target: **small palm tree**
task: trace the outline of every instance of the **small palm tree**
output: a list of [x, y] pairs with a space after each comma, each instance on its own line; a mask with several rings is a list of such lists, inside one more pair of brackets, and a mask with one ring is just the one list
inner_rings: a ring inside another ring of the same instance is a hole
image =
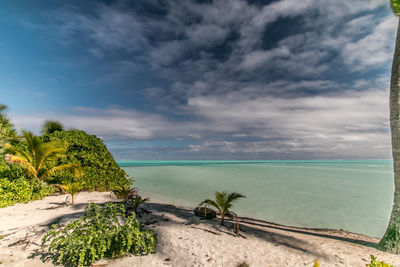
[[132, 201], [134, 212], [137, 213], [138, 211], [139, 206], [149, 201], [149, 198], [142, 198], [141, 196], [137, 196], [133, 198]]
[[62, 185], [60, 185], [62, 189], [66, 192], [71, 195], [71, 204], [74, 205], [75, 203], [76, 196], [84, 189], [84, 182], [71, 182], [73, 183]]
[[244, 198], [245, 196], [241, 194], [233, 192], [229, 194], [225, 191], [221, 192], [216, 191], [218, 192], [215, 192], [215, 201], [210, 199], [207, 199], [200, 203], [199, 206], [204, 205], [202, 204], [214, 206], [220, 213], [221, 221], [221, 225], [223, 225], [225, 216], [229, 211], [229, 210], [232, 206], [233, 202], [240, 198]]
[[71, 173], [76, 177], [81, 177], [83, 173], [82, 167], [78, 164], [65, 164], [56, 166], [58, 159], [65, 156], [66, 148], [65, 144], [55, 141], [45, 143], [38, 137], [27, 131], [22, 131], [24, 140], [25, 138], [26, 147], [20, 146], [14, 146], [9, 144], [5, 144], [10, 154], [7, 154], [5, 158], [8, 163], [15, 163], [20, 165], [26, 167], [29, 176], [33, 178], [42, 180], [57, 171], [65, 170]]

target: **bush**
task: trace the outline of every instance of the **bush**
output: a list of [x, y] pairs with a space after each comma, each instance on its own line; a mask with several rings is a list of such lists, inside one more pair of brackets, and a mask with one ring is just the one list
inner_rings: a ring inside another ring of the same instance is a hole
[[371, 263], [366, 265], [366, 267], [395, 267], [392, 265], [390, 265], [386, 263], [378, 261], [376, 257], [372, 255], [371, 256]]
[[[94, 135], [89, 135], [82, 131], [76, 130], [72, 130], [68, 131], [58, 131], [43, 136], [44, 141], [49, 141], [58, 140], [67, 143], [68, 146], [65, 159], [64, 157], [59, 164], [78, 163], [83, 167], [84, 173], [82, 179], [85, 183], [86, 189], [91, 191], [95, 190], [102, 191], [107, 191], [112, 190], [117, 187], [125, 187], [129, 185], [125, 171], [120, 168], [107, 148], [101, 139], [98, 138]], [[55, 183], [59, 183], [76, 181], [68, 173], [58, 173], [50, 178], [48, 182]]]
[[[79, 219], [66, 225], [64, 228], [60, 228], [56, 225], [43, 236], [42, 243], [42, 249], [48, 240], [50, 243], [48, 249], [49, 257], [53, 259], [53, 263], [58, 264], [77, 266], [89, 266], [90, 264], [103, 258], [111, 258], [123, 256], [127, 254], [140, 255], [144, 255], [155, 252], [157, 242], [153, 232], [149, 230], [141, 231], [140, 223], [137, 220], [134, 213], [126, 218], [124, 205], [120, 204], [109, 203], [102, 208], [95, 204], [91, 203], [86, 210], [84, 215]], [[119, 222], [118, 217], [124, 218], [124, 225]]]
[[14, 180], [27, 177], [27, 172], [25, 168], [20, 166], [16, 164], [9, 164], [3, 159], [5, 158], [0, 158], [0, 179], [2, 178], [6, 178], [11, 181]]
[[15, 204], [15, 203], [20, 202], [26, 203], [31, 200], [36, 200], [52, 194], [53, 190], [50, 186], [45, 183], [38, 180], [28, 180], [24, 178], [20, 178], [16, 180], [9, 180], [6, 178], [0, 178], [0, 208]]
[[44, 197], [53, 194], [53, 189], [47, 184], [38, 180], [27, 179], [27, 174], [26, 169], [18, 165], [14, 164], [10, 164], [6, 163], [4, 159], [0, 158], [0, 208], [15, 204], [15, 203], [20, 202], [25, 203], [32, 200], [42, 199]]

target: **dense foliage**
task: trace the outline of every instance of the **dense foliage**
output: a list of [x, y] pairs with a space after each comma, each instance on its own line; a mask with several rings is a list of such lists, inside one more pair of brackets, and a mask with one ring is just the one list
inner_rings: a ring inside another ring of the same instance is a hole
[[[83, 169], [83, 177], [81, 178], [85, 183], [86, 190], [96, 190], [103, 191], [112, 190], [117, 187], [125, 187], [129, 185], [125, 171], [120, 168], [103, 142], [94, 135], [89, 135], [82, 131], [76, 130], [72, 130], [68, 131], [57, 131], [51, 134], [47, 134], [43, 136], [44, 141], [58, 141], [66, 143], [68, 145], [65, 158], [60, 159], [61, 164], [68, 164], [79, 163]], [[64, 172], [54, 175], [50, 181], [54, 183], [69, 183], [77, 180], [69, 174]]]
[[15, 180], [10, 180], [6, 178], [0, 178], [0, 208], [15, 204], [15, 203], [20, 202], [26, 203], [31, 200], [37, 200], [49, 195], [53, 192], [52, 188], [42, 181], [22, 178], [19, 178]]
[[51, 121], [49, 120], [45, 122], [42, 127], [42, 134], [49, 134], [53, 133], [57, 131], [63, 131], [64, 129], [63, 125], [58, 121]]
[[[121, 204], [110, 203], [101, 208], [96, 204], [90, 204], [85, 213], [81, 218], [66, 225], [64, 228], [60, 228], [56, 225], [43, 236], [42, 243], [43, 248], [47, 241], [51, 243], [48, 248], [49, 257], [52, 258], [54, 263], [59, 264], [75, 266], [89, 266], [90, 264], [103, 258], [111, 258], [123, 256], [127, 254], [140, 255], [144, 255], [155, 252], [157, 240], [152, 231], [148, 230], [142, 231], [139, 221], [135, 217], [134, 213], [128, 217], [125, 217], [125, 207]], [[121, 218], [126, 223], [122, 224], [118, 218]]]
[[62, 170], [70, 172], [75, 177], [82, 177], [82, 169], [79, 163], [60, 164], [59, 159], [65, 156], [66, 150], [67, 148], [65, 143], [56, 140], [48, 142], [44, 142], [40, 137], [36, 136], [31, 132], [26, 131], [22, 131], [24, 143], [17, 145], [5, 144], [8, 153], [5, 158], [8, 163], [14, 163], [26, 168], [29, 177], [35, 179], [43, 180], [57, 171], [61, 171]]
[[20, 139], [16, 131], [5, 114], [2, 112], [8, 107], [0, 104], [0, 208], [15, 204], [15, 203], [20, 202], [26, 203], [31, 200], [41, 199], [42, 198], [53, 193], [53, 189], [45, 183], [37, 180], [28, 179], [28, 173], [26, 168], [15, 164], [9, 164], [5, 161], [4, 156], [6, 149], [5, 143], [16, 145], [18, 145]]
[[8, 117], [3, 113], [7, 108], [7, 106], [5, 105], [0, 104], [0, 156], [3, 156], [5, 151], [5, 143], [15, 143], [18, 139], [18, 137], [16, 131], [13, 126], [10, 122]]

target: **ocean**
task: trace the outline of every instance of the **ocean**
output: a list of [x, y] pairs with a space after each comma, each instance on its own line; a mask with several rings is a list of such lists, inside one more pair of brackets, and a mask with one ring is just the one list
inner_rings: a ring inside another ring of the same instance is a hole
[[118, 161], [118, 163], [135, 181], [133, 186], [138, 188], [141, 194], [159, 199], [174, 204], [193, 208], [204, 199], [214, 197], [215, 191], [239, 192], [247, 197], [235, 203], [232, 209], [240, 216], [246, 216], [286, 225], [305, 227], [342, 229], [375, 237], [381, 237], [384, 233], [389, 220], [392, 205], [394, 188], [392, 161], [375, 160], [373, 161]]

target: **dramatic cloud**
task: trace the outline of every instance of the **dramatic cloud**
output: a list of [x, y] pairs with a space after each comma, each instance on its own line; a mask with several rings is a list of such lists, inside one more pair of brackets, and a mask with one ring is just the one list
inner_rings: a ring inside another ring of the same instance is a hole
[[[60, 7], [44, 14], [42, 23], [31, 21], [24, 24], [33, 31], [45, 33], [64, 46], [82, 49], [97, 70], [101, 61], [104, 65], [102, 71], [91, 84], [100, 85], [106, 83], [111, 94], [120, 96], [118, 100], [108, 104], [109, 109], [94, 104], [84, 108], [73, 108], [48, 115], [13, 113], [12, 118], [19, 127], [37, 129], [44, 119], [57, 119], [69, 126], [100, 135], [107, 141], [147, 142], [151, 140], [165, 140], [164, 145], [157, 144], [157, 149], [168, 148], [176, 153], [176, 157], [192, 155], [231, 157], [243, 158], [390, 158], [387, 85], [394, 42], [396, 19], [391, 13], [387, 1], [343, 0], [334, 1], [314, 0], [299, 1], [295, 0], [268, 1], [264, 4], [240, 0], [191, 1], [153, 1], [124, 1], [108, 4], [94, 2], [89, 10], [79, 4]], [[183, 145], [172, 148], [167, 144], [181, 141]]]

